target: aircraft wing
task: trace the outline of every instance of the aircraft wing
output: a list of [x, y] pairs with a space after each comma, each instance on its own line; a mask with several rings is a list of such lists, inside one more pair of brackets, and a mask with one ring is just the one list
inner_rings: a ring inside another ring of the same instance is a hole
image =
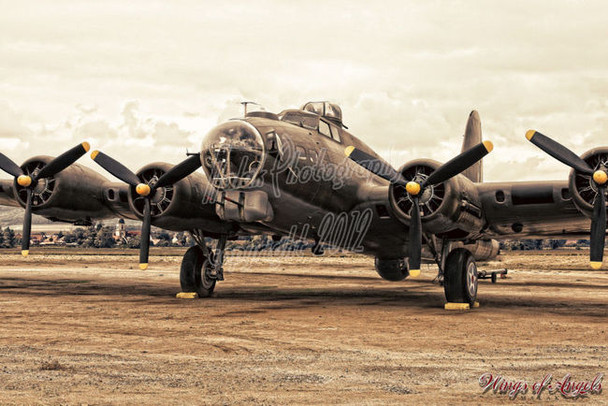
[[13, 180], [0, 180], [0, 205], [4, 206], [8, 206], [19, 207], [19, 204], [16, 199], [15, 194], [14, 188], [14, 184]]
[[505, 239], [510, 238], [588, 238], [591, 220], [582, 213], [575, 204], [567, 182], [551, 181], [542, 182], [486, 183], [477, 185], [483, 209], [483, 214], [487, 224], [484, 235], [489, 238]]

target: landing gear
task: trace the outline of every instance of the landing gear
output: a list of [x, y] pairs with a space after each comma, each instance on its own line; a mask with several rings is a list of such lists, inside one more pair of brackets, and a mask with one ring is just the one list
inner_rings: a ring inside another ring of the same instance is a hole
[[461, 248], [457, 248], [449, 253], [446, 259], [444, 274], [444, 289], [446, 298], [448, 303], [467, 303], [473, 306], [476, 300], [478, 281], [478, 275], [476, 263], [472, 255], [468, 250]]
[[197, 245], [188, 249], [183, 258], [180, 270], [180, 283], [182, 292], [195, 292], [199, 298], [208, 297], [212, 294], [217, 281], [224, 280], [222, 267], [224, 258], [224, 254], [227, 237], [223, 235], [219, 237], [215, 253], [207, 246], [202, 232], [195, 230], [191, 234]]
[[211, 273], [213, 260], [205, 256], [200, 246], [193, 246], [187, 250], [183, 258], [180, 271], [180, 283], [182, 292], [196, 292], [199, 298], [207, 297], [211, 295], [216, 285], [216, 279], [211, 277]]

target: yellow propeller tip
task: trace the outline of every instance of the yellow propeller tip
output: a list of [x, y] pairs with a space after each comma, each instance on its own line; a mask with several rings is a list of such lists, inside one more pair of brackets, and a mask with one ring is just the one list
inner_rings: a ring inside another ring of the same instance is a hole
[[410, 277], [419, 277], [421, 273], [420, 269], [411, 269], [413, 270], [409, 270], [409, 273]]
[[601, 268], [602, 264], [602, 262], [595, 261], [591, 261], [590, 264], [591, 268], [597, 270]]
[[140, 271], [141, 270], [146, 270], [148, 268], [148, 264], [146, 263], [143, 263], [139, 264]]
[[95, 160], [99, 153], [99, 151], [97, 150], [96, 150], [91, 153], [91, 157], [94, 161]]
[[344, 151], [346, 157], [350, 157], [350, 156], [355, 149], [355, 147], [353, 146], [348, 146]]
[[32, 181], [32, 179], [30, 176], [26, 175], [21, 175], [17, 178], [17, 182], [20, 186], [25, 187], [27, 187], [31, 185]]
[[536, 131], [534, 130], [528, 130], [526, 133], [526, 137], [529, 141], [533, 138], [536, 133]]
[[86, 151], [84, 152], [88, 152], [90, 149], [90, 144], [86, 141], [81, 144], [83, 148]]
[[21, 253], [23, 257], [27, 257], [29, 253], [29, 250], [22, 250]]
[[494, 147], [492, 142], [490, 141], [484, 141], [483, 144], [489, 154], [493, 149]]

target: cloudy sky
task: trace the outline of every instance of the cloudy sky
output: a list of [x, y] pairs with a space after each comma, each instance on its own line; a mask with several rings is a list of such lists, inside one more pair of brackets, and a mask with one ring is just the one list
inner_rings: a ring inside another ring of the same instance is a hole
[[[525, 131], [532, 127], [554, 137], [580, 153], [595, 146], [608, 144], [608, 5], [602, 1], [318, 1], [296, 2], [274, 1], [96, 1], [68, 0], [19, 2], [0, 0], [0, 149], [18, 162], [40, 153], [55, 155], [85, 139], [135, 169], [150, 161], [180, 162], [186, 150], [198, 150], [203, 135], [217, 122], [240, 114], [239, 101], [253, 100], [274, 111], [301, 106], [305, 101], [326, 99], [338, 102], [343, 108], [345, 122], [353, 132], [397, 166], [410, 159], [424, 157], [445, 160], [458, 153], [469, 110], [479, 110], [485, 138], [494, 141], [495, 151], [485, 159], [486, 181], [565, 179], [569, 171], [524, 140]], [[94, 168], [87, 156], [81, 160]]]

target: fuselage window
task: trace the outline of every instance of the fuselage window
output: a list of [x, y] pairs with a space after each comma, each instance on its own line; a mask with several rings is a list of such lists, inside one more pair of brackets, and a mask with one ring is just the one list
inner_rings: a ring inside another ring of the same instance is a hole
[[324, 135], [328, 137], [331, 137], [329, 125], [322, 120], [320, 120], [319, 123], [319, 132]]

